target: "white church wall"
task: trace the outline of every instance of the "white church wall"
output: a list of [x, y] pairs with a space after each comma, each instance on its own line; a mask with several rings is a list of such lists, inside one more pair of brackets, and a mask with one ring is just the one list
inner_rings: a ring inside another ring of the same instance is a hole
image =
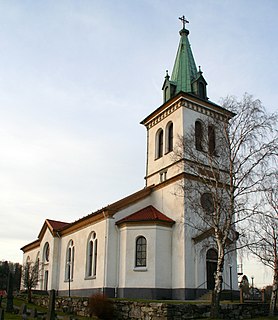
[[118, 279], [117, 283], [118, 287], [122, 288], [125, 287], [126, 283], [126, 276], [127, 268], [128, 266], [126, 262], [126, 258], [128, 254], [132, 254], [132, 248], [129, 247], [130, 252], [127, 252], [127, 244], [128, 246], [127, 239], [127, 231], [126, 227], [124, 228], [120, 228], [119, 231], [119, 241], [118, 239], [119, 247], [119, 253], [118, 272]]
[[52, 259], [52, 270], [50, 274], [50, 282], [49, 284], [52, 290], [53, 289], [58, 290], [59, 288], [59, 283], [60, 257], [60, 240], [58, 237], [54, 237], [56, 238], [53, 238], [52, 251], [53, 249], [53, 255], [51, 255]]
[[175, 224], [171, 227], [172, 237], [171, 247], [171, 251], [172, 287], [175, 288], [179, 288], [184, 286], [185, 282], [185, 278], [184, 269], [185, 265], [184, 236], [184, 198], [180, 192], [180, 181], [167, 185], [162, 188], [159, 188], [152, 193], [151, 199], [153, 206], [175, 221]]
[[[224, 270], [223, 275], [223, 280], [224, 284], [223, 285], [223, 289], [231, 290], [230, 289], [230, 285], [232, 284], [232, 288], [234, 290], [238, 290], [238, 284], [237, 265], [237, 256], [235, 251], [233, 251], [225, 256]], [[232, 283], [229, 281], [233, 280], [232, 281]]]
[[105, 268], [105, 272], [104, 287], [114, 288], [118, 287], [118, 271], [120, 266], [119, 265], [119, 230], [117, 226], [115, 224], [115, 218], [111, 218], [106, 221], [107, 225], [107, 234], [110, 235], [106, 237], [107, 244], [106, 242], [107, 248], [107, 253], [105, 261], [106, 266]]
[[[140, 225], [136, 226], [125, 226], [120, 229], [120, 261], [119, 284], [119, 288], [132, 288], [136, 287], [141, 288], [171, 288], [171, 228], [153, 225], [147, 225], [145, 226]], [[147, 243], [147, 260], [146, 267], [136, 267], [135, 263], [136, 239], [140, 236], [146, 237]]]
[[157, 288], [171, 288], [172, 286], [172, 232], [172, 228], [166, 227], [168, 228], [157, 226], [156, 231], [155, 239], [156, 243], [156, 257], [155, 268], [156, 280], [155, 280]]
[[[147, 169], [147, 186], [160, 183], [164, 178], [160, 173], [164, 168], [167, 168], [167, 172], [166, 176], [168, 178], [177, 174], [177, 168], [171, 167], [173, 160], [172, 158], [173, 152], [166, 153], [166, 128], [168, 123], [171, 122], [173, 123], [173, 146], [177, 143], [178, 136], [182, 131], [182, 123], [181, 108], [179, 108], [173, 112], [166, 117], [148, 130], [148, 137], [147, 146], [148, 150]], [[162, 129], [164, 134], [163, 139], [163, 153], [162, 157], [158, 158], [156, 148], [157, 132]]]
[[[198, 119], [203, 125], [203, 142], [202, 146], [204, 151], [208, 151], [208, 125], [210, 124], [214, 126], [215, 132], [215, 149], [217, 156], [217, 161], [220, 167], [223, 165], [223, 169], [227, 168], [228, 160], [228, 153], [225, 147], [225, 131], [223, 128], [225, 123], [220, 120], [215, 118], [210, 115], [205, 114], [191, 109], [183, 106], [183, 136], [187, 138], [190, 137], [192, 146], [191, 152], [197, 155], [194, 160], [198, 159], [204, 163], [207, 163], [208, 159], [206, 153], [200, 153], [195, 147], [195, 123]], [[190, 155], [185, 155], [189, 158], [190, 158]]]
[[[59, 290], [68, 290], [69, 285], [65, 275], [67, 250], [70, 239], [74, 244], [74, 264], [73, 279], [70, 284], [71, 290], [84, 289], [99, 288], [103, 287], [104, 277], [104, 270], [105, 272], [104, 263], [105, 247], [106, 227], [105, 229], [106, 224], [105, 219], [94, 224], [89, 225], [82, 229], [62, 237], [60, 256], [60, 262], [59, 285]], [[90, 233], [95, 231], [98, 242], [97, 247], [97, 266], [96, 277], [87, 277], [86, 274], [87, 252], [87, 246]]]
[[40, 248], [39, 247], [34, 249], [33, 249], [23, 254], [23, 263], [22, 261], [23, 266], [25, 265], [27, 261], [29, 261], [33, 263], [35, 263], [37, 258], [37, 254], [40, 252]]
[[[121, 228], [120, 237], [121, 235], [120, 262], [121, 260], [120, 266], [123, 267], [124, 265], [125, 272], [120, 272], [119, 287], [134, 288], [132, 287], [145, 288], [151, 288], [155, 287], [155, 237], [154, 226], [137, 226], [135, 227], [131, 226]], [[146, 237], [147, 243], [147, 267], [135, 267], [135, 257], [136, 239], [140, 236]]]

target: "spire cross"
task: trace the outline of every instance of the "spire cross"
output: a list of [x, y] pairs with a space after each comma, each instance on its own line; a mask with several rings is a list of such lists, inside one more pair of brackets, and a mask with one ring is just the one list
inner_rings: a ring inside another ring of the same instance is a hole
[[179, 20], [181, 20], [183, 24], [183, 29], [185, 29], [185, 24], [190, 22], [185, 18], [184, 14], [182, 17], [179, 17]]

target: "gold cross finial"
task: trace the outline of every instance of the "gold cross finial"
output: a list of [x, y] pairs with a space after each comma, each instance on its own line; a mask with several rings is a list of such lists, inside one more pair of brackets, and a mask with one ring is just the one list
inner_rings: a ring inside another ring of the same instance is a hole
[[181, 20], [183, 24], [183, 29], [185, 29], [185, 24], [190, 22], [185, 18], [184, 14], [182, 17], [179, 17], [179, 20]]

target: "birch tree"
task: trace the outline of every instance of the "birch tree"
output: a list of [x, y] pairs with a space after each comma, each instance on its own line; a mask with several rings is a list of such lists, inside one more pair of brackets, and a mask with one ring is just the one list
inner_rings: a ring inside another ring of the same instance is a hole
[[36, 287], [38, 283], [39, 279], [39, 262], [38, 259], [35, 263], [28, 261], [23, 265], [22, 278], [22, 282], [23, 286], [27, 291], [28, 298], [28, 302], [31, 302], [32, 300], [32, 289]]
[[263, 192], [261, 213], [257, 218], [253, 220], [250, 229], [250, 233], [248, 247], [251, 252], [265, 265], [273, 270], [273, 278], [271, 299], [270, 304], [269, 315], [273, 317], [275, 310], [277, 301], [278, 281], [278, 171], [275, 170], [263, 184]]
[[260, 100], [254, 98], [246, 93], [240, 101], [230, 96], [222, 100], [223, 108], [231, 111], [233, 116], [225, 116], [224, 110], [220, 115], [216, 111], [213, 116], [200, 118], [189, 131], [188, 133], [180, 137], [174, 153], [175, 161], [179, 161], [184, 166], [185, 178], [181, 186], [184, 191], [187, 203], [195, 214], [185, 218], [185, 223], [193, 228], [197, 234], [192, 241], [200, 241], [210, 236], [214, 239], [218, 255], [215, 283], [211, 303], [211, 317], [217, 317], [219, 312], [220, 298], [223, 282], [223, 275], [225, 256], [232, 250], [237, 250], [238, 236], [244, 236], [245, 231], [241, 229], [242, 222], [258, 214], [258, 208], [257, 197], [261, 190], [260, 186], [266, 177], [268, 165], [277, 155], [278, 138], [276, 128], [277, 114], [267, 114]]

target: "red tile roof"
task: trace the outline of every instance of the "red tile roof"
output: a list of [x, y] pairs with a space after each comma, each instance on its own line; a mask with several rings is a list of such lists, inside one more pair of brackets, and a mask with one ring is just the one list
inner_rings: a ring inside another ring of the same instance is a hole
[[69, 225], [69, 223], [58, 221], [47, 219], [46, 221], [49, 223], [53, 230], [59, 230], [63, 228], [68, 225]]
[[130, 222], [162, 222], [170, 224], [176, 223], [173, 220], [162, 213], [152, 206], [150, 205], [118, 221], [116, 224], [120, 224]]

